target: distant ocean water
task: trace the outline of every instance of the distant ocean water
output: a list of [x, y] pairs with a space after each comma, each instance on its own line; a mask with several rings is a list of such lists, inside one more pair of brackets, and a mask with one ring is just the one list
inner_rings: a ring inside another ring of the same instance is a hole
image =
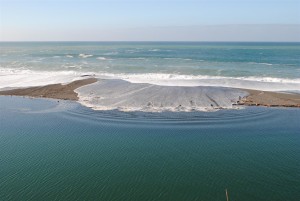
[[[107, 79], [124, 80], [130, 83], [144, 83], [162, 86], [210, 86], [254, 89], [272, 91], [288, 91], [300, 93], [300, 43], [250, 43], [242, 42], [238, 43], [212, 42], [14, 42], [0, 42], [0, 65], [0, 89], [15, 87], [33, 86], [73, 81], [88, 75]], [[90, 88], [78, 94], [83, 98], [95, 99]], [[97, 86], [92, 89], [97, 92]]]

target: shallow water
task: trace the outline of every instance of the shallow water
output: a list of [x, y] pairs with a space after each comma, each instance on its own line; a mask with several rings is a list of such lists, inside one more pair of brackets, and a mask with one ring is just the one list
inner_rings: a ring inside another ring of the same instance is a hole
[[176, 112], [185, 111], [214, 111], [218, 109], [235, 109], [239, 107], [236, 105], [240, 98], [248, 95], [248, 93], [239, 89], [216, 87], [194, 87], [172, 86], [162, 86], [149, 84], [135, 83], [131, 83], [126, 81], [109, 79], [105, 80], [102, 79], [93, 84], [81, 87], [74, 91], [78, 93], [79, 101], [81, 104], [92, 108], [96, 110], [112, 110], [116, 109], [122, 111], [134, 111], [153, 112], [172, 111]]
[[288, 109], [256, 107], [246, 108], [242, 110], [223, 110], [211, 113], [204, 112], [176, 113], [169, 112], [157, 113], [106, 111], [96, 111], [83, 107], [76, 103], [65, 101], [44, 100], [1, 96], [0, 101], [0, 200], [173, 200], [225, 200], [225, 189], [228, 189], [230, 200], [247, 200], [265, 201], [284, 200], [295, 201], [300, 199], [300, 138], [299, 109]]

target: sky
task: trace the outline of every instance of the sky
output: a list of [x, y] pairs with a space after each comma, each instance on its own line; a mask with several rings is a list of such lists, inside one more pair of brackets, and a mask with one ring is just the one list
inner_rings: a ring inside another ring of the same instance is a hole
[[0, 41], [300, 41], [300, 0], [0, 0]]

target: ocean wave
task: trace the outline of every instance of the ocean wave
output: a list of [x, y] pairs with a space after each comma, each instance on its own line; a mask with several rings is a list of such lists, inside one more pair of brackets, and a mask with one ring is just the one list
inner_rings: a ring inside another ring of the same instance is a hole
[[259, 77], [255, 76], [241, 77], [230, 77], [220, 76], [198, 75], [194, 75], [178, 74], [156, 73], [148, 73], [140, 74], [130, 73], [132, 74], [126, 73], [122, 73], [118, 74], [108, 73], [103, 72], [98, 74], [101, 75], [110, 76], [114, 78], [129, 79], [132, 81], [136, 81], [139, 82], [139, 80], [146, 80], [144, 81], [153, 80], [184, 80], [189, 80], [212, 79], [217, 80], [228, 79], [232, 79], [250, 81], [266, 82], [283, 83], [299, 83], [300, 85], [300, 78], [298, 79], [279, 78], [273, 77]]
[[160, 51], [160, 49], [150, 49], [147, 51], [154, 52]]
[[137, 49], [136, 49], [134, 50], [125, 50], [125, 53], [132, 54], [140, 53], [142, 51]]
[[119, 73], [95, 72], [87, 72], [77, 71], [84, 69], [81, 65], [65, 64], [62, 67], [69, 70], [61, 71], [33, 71], [21, 65], [17, 68], [0, 68], [0, 74], [1, 78], [0, 83], [0, 88], [9, 87], [20, 87], [44, 85], [46, 84], [63, 83], [71, 81], [79, 77], [83, 74], [92, 74], [101, 79], [119, 79], [127, 81], [131, 83], [145, 83], [163, 86], [187, 86], [191, 87], [196, 86], [208, 86], [223, 87], [240, 88], [271, 91], [300, 91], [300, 79], [295, 79], [272, 77], [258, 77], [254, 76], [244, 77], [229, 77], [219, 76], [197, 75], [172, 74], [160, 73], [147, 73], [141, 74]]
[[93, 56], [94, 55], [81, 54], [79, 54], [79, 57], [82, 58], [88, 58]]
[[249, 62], [249, 64], [263, 65], [271, 66], [276, 64], [266, 63], [253, 62]]
[[167, 57], [162, 59], [169, 60], [173, 60], [182, 59], [180, 58], [169, 58]]
[[273, 64], [269, 63], [257, 63], [260, 64], [270, 66], [274, 65]]
[[135, 58], [131, 58], [129, 59], [136, 60], [146, 60], [148, 58], [141, 57], [137, 57]]
[[101, 55], [107, 55], [105, 56], [112, 55], [118, 55], [120, 53], [116, 51], [114, 52], [101, 53], [103, 54]]
[[112, 61], [116, 59], [104, 57], [98, 57], [95, 59], [102, 61]]
[[1, 75], [0, 84], [0, 90], [6, 88], [16, 88], [23, 87], [40, 86], [52, 84], [63, 83], [67, 83], [80, 79], [80, 75], [83, 74], [76, 71], [54, 71], [56, 72], [48, 71], [33, 71], [29, 69], [24, 69], [4, 68], [0, 68], [0, 77]]
[[104, 77], [104, 78], [119, 79], [125, 80], [132, 83], [145, 83], [164, 86], [207, 86], [224, 87], [241, 88], [258, 90], [275, 91], [281, 91], [298, 90], [299, 92], [300, 86], [300, 79], [274, 78], [276, 77], [257, 77], [253, 76], [245, 77], [227, 77], [219, 76], [197, 75], [192, 75], [170, 74], [157, 73], [135, 74], [121, 74], [103, 73], [105, 72], [97, 74], [99, 78]]
[[193, 61], [202, 62], [206, 60], [196, 59], [187, 58], [173, 57], [166, 57], [162, 59], [167, 60], [178, 60], [189, 61]]
[[107, 58], [103, 57], [98, 57], [95, 59], [102, 60], [107, 60]]

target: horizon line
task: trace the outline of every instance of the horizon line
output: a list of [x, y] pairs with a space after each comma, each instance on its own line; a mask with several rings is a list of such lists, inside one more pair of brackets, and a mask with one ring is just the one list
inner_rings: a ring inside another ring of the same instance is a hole
[[180, 40], [176, 41], [158, 40], [135, 40], [137, 41], [131, 40], [113, 40], [109, 41], [99, 40], [31, 40], [33, 41], [29, 40], [19, 41], [20, 40], [2, 41], [0, 39], [0, 43], [11, 42], [185, 42], [189, 43], [198, 42], [217, 42], [224, 43], [228, 42], [233, 43], [240, 43], [245, 42], [252, 43], [260, 43], [258, 42], [265, 43], [300, 43], [300, 39], [299, 41], [221, 41], [223, 40], [217, 41], [192, 41], [186, 40], [188, 41]]

